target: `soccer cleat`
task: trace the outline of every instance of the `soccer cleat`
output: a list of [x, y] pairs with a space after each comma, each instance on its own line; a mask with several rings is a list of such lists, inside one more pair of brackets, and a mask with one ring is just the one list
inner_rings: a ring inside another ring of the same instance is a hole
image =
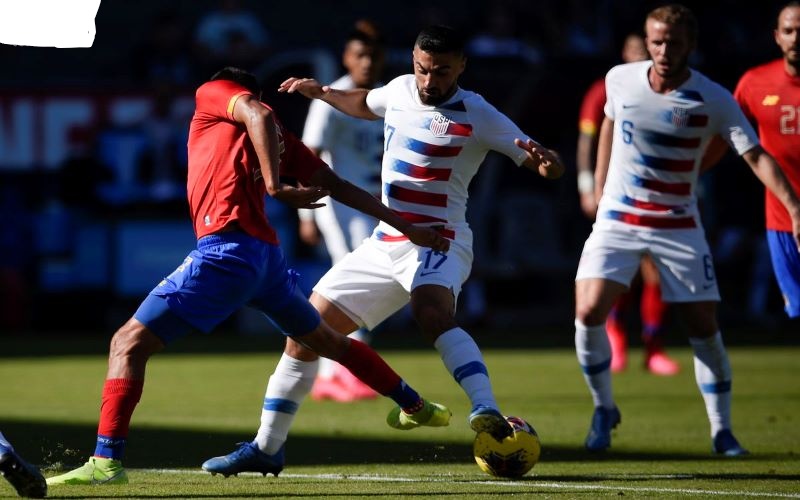
[[501, 441], [506, 437], [513, 434], [513, 429], [504, 416], [496, 409], [480, 405], [475, 407], [469, 416], [468, 421], [471, 429], [477, 433], [485, 432], [491, 434], [496, 440]]
[[621, 421], [621, 415], [617, 407], [611, 409], [607, 409], [602, 407], [595, 407], [590, 429], [585, 442], [586, 449], [590, 451], [603, 451], [610, 447], [611, 443], [611, 430], [615, 428]]
[[13, 446], [0, 435], [0, 472], [16, 490], [18, 495], [22, 497], [39, 498], [45, 497], [47, 492], [47, 485], [44, 478], [38, 469], [25, 461], [15, 452]]
[[374, 399], [378, 397], [378, 393], [354, 375], [346, 368], [340, 365], [336, 370], [336, 374], [335, 376], [339, 383], [349, 394], [352, 400]]
[[82, 466], [64, 474], [47, 478], [46, 481], [48, 485], [58, 485], [62, 484], [73, 485], [125, 484], [128, 484], [128, 478], [125, 470], [122, 465], [120, 460], [98, 457], [90, 457], [90, 459]]
[[715, 436], [714, 435], [712, 449], [713, 453], [730, 457], [736, 457], [750, 454], [748, 453], [750, 452], [742, 447], [729, 429], [720, 430]]
[[647, 370], [656, 375], [665, 376], [672, 376], [678, 374], [680, 371], [680, 366], [677, 361], [671, 358], [663, 351], [655, 351], [647, 355], [645, 361], [645, 366]]
[[241, 472], [257, 472], [265, 476], [270, 473], [277, 477], [282, 470], [285, 463], [285, 457], [283, 445], [275, 455], [269, 455], [261, 451], [254, 442], [242, 442], [237, 444], [239, 448], [227, 455], [209, 459], [202, 464], [202, 468], [213, 475], [220, 473], [226, 478], [231, 475], [237, 476]]
[[449, 425], [449, 421], [452, 414], [450, 410], [443, 405], [425, 400], [423, 400], [424, 404], [423, 408], [418, 412], [411, 414], [404, 413], [398, 405], [392, 409], [388, 415], [386, 420], [388, 425], [396, 429], [407, 430], [422, 426], [438, 427]]
[[356, 399], [346, 387], [341, 384], [337, 378], [318, 378], [315, 381], [310, 394], [312, 399], [317, 400], [332, 400], [338, 402], [350, 402]]

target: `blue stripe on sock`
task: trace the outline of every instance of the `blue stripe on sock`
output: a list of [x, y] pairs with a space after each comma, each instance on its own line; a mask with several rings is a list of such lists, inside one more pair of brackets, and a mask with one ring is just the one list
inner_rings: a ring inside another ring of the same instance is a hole
[[721, 382], [705, 384], [701, 384], [700, 387], [702, 393], [721, 394], [719, 393], [731, 392], [731, 381], [721, 381]]
[[581, 365], [582, 371], [583, 369], [584, 374], [589, 375], [594, 375], [609, 369], [610, 368], [611, 358], [603, 362], [593, 365]]
[[464, 378], [477, 374], [485, 374], [488, 378], [488, 371], [485, 365], [481, 362], [477, 361], [473, 361], [459, 367], [454, 370], [453, 376], [456, 382], [460, 383]]
[[264, 400], [263, 409], [269, 411], [274, 411], [289, 414], [295, 414], [299, 407], [298, 403], [290, 400], [277, 398], [265, 398]]
[[122, 458], [124, 452], [127, 439], [125, 438], [116, 438], [100, 435], [98, 433], [94, 456], [109, 458], [118, 460]]

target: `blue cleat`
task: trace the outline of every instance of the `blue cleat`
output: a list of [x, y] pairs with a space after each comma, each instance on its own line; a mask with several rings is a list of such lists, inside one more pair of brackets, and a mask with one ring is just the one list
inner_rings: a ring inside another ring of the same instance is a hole
[[236, 476], [241, 472], [258, 472], [265, 476], [270, 473], [277, 477], [282, 470], [285, 462], [283, 445], [275, 455], [269, 455], [261, 451], [255, 443], [251, 442], [238, 443], [239, 448], [227, 455], [209, 459], [202, 464], [202, 468], [214, 475], [219, 473], [226, 477], [232, 475]]
[[501, 441], [505, 438], [513, 434], [513, 429], [502, 414], [496, 409], [479, 405], [474, 408], [468, 418], [469, 424], [473, 431], [477, 433], [484, 432], [491, 434], [496, 440]]
[[0, 472], [16, 490], [18, 495], [23, 497], [38, 498], [45, 498], [47, 491], [47, 485], [43, 476], [37, 468], [23, 460], [15, 451], [13, 447], [0, 432]]
[[621, 421], [621, 415], [617, 407], [611, 409], [607, 409], [602, 407], [595, 407], [590, 429], [585, 442], [586, 449], [593, 452], [603, 451], [610, 447], [611, 443], [611, 430], [615, 428]]
[[736, 457], [750, 454], [748, 453], [750, 452], [742, 447], [729, 429], [723, 429], [714, 436], [713, 441], [712, 452], [716, 454], [723, 455], [729, 457]]

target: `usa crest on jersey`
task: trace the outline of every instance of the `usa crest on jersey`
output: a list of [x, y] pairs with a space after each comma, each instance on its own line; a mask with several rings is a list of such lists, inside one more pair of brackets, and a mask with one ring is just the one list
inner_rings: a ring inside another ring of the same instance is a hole
[[679, 127], [687, 127], [689, 120], [689, 111], [685, 108], [675, 106], [672, 110], [672, 122], [674, 126]]
[[433, 134], [437, 137], [442, 137], [446, 135], [450, 122], [448, 118], [439, 113], [435, 113], [433, 118], [431, 121], [429, 128]]

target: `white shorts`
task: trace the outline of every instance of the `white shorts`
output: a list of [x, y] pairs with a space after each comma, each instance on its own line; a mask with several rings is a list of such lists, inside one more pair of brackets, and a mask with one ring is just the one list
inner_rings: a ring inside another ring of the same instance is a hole
[[662, 297], [665, 302], [684, 302], [719, 301], [720, 297], [710, 252], [702, 228], [653, 230], [641, 231], [619, 222], [600, 226], [596, 223], [591, 234], [585, 243], [577, 271], [576, 280], [595, 278], [607, 279], [629, 286], [639, 268], [643, 255], [650, 255], [659, 271]]
[[463, 284], [469, 276], [473, 258], [471, 236], [468, 241], [451, 241], [450, 250], [445, 254], [414, 245], [410, 242], [382, 242], [373, 237], [368, 239], [360, 246], [337, 263], [322, 277], [313, 290], [336, 305], [360, 326], [372, 329], [409, 302], [411, 291], [418, 286], [430, 284], [442, 286], [451, 290], [456, 300]]

